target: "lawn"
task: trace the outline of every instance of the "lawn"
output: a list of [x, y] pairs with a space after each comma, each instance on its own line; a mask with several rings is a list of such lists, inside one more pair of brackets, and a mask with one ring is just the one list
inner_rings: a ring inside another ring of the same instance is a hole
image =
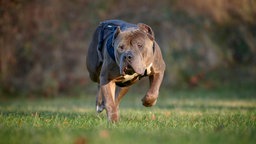
[[0, 102], [0, 143], [6, 144], [11, 143], [37, 143], [68, 144], [72, 143], [79, 144], [109, 143], [114, 144], [137, 144], [147, 143], [145, 144], [162, 143], [215, 143], [239, 143], [243, 144], [256, 142], [256, 91], [253, 87], [249, 88], [244, 88], [238, 89], [227, 89], [205, 90], [201, 89], [172, 91], [168, 90], [162, 90], [157, 105], [151, 108], [144, 108], [141, 104], [142, 93], [131, 92], [122, 100], [120, 109], [121, 113], [120, 121], [115, 124], [107, 123], [105, 111], [101, 114], [96, 114], [94, 107], [95, 102], [93, 94], [85, 94], [74, 96], [60, 96], [46, 99], [44, 98], [36, 99], [18, 98], [14, 99], [2, 98]]

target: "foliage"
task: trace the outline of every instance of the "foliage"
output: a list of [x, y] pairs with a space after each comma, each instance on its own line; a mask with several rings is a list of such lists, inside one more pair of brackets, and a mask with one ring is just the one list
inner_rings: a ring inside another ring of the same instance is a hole
[[[237, 67], [238, 68], [242, 65], [252, 68], [250, 77], [255, 77], [256, 33], [256, 23], [255, 19], [256, 13], [256, 3], [252, 0], [239, 0], [241, 1], [228, 0], [224, 1], [220, 0], [175, 0], [171, 1], [167, 0], [160, 1], [146, 0], [138, 1], [134, 0], [124, 1], [112, 0], [108, 1], [98, 0], [76, 0], [72, 1], [64, 0], [47, 0], [41, 1], [35, 0], [25, 1], [13, 0], [0, 2], [0, 91], [6, 93], [22, 92], [33, 93], [40, 93], [46, 96], [51, 95], [57, 95], [62, 92], [78, 86], [88, 86], [90, 82], [85, 66], [85, 57], [87, 50], [93, 31], [100, 21], [107, 19], [122, 19], [134, 23], [144, 22], [151, 26], [155, 32], [157, 41], [162, 49], [167, 66], [166, 78], [164, 82], [165, 86], [179, 86], [177, 87], [196, 85], [194, 81], [202, 76], [217, 69]], [[239, 73], [237, 77], [242, 76]]]

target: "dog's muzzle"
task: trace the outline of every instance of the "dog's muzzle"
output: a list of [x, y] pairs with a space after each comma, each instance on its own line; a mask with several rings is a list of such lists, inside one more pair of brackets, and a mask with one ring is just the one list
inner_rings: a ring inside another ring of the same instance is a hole
[[134, 69], [131, 67], [132, 66], [128, 64], [127, 66], [123, 68], [123, 74], [125, 75], [128, 74], [126, 75], [131, 75], [135, 73]]

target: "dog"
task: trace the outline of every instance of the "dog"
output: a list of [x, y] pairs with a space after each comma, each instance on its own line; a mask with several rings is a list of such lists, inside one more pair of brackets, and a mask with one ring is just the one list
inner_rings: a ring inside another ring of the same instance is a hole
[[144, 77], [149, 77], [150, 87], [146, 94], [142, 99], [142, 104], [147, 107], [155, 105], [158, 97], [160, 86], [162, 82], [166, 65], [162, 57], [160, 48], [155, 40], [154, 33], [150, 26], [142, 23], [137, 24], [133, 24], [120, 20], [107, 20], [102, 22], [101, 22], [95, 31], [87, 53], [86, 61], [87, 67], [91, 80], [98, 83], [98, 91], [96, 99], [96, 109], [98, 113], [102, 112], [105, 109], [107, 113], [108, 120], [112, 122], [117, 122], [119, 118], [119, 104], [121, 99], [127, 92], [130, 86], [139, 80]]

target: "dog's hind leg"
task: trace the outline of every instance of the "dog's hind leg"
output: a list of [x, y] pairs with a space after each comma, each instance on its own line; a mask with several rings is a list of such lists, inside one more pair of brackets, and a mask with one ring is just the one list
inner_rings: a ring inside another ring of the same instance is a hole
[[100, 113], [105, 109], [105, 100], [103, 95], [102, 94], [100, 87], [98, 85], [98, 92], [96, 98], [96, 110], [99, 114]]

